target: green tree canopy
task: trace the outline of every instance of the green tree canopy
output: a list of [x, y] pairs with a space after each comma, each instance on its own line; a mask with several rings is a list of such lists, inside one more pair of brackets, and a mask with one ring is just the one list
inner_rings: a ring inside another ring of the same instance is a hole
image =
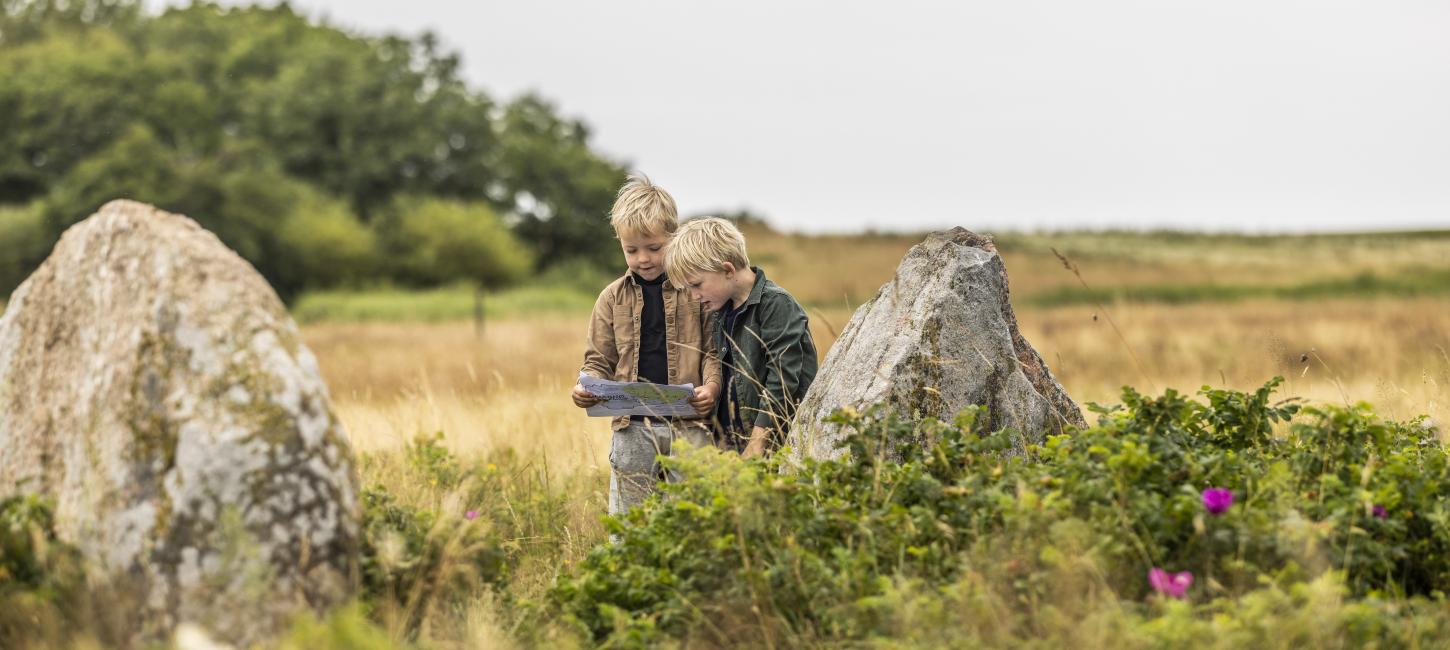
[[[113, 198], [133, 198], [194, 217], [256, 266], [285, 297], [305, 288], [377, 281], [425, 284], [469, 280], [495, 286], [520, 277], [520, 261], [539, 267], [563, 264], [613, 265], [613, 247], [605, 217], [624, 168], [591, 150], [587, 126], [560, 116], [551, 104], [531, 95], [501, 105], [460, 78], [460, 60], [428, 33], [416, 38], [358, 35], [298, 15], [287, 6], [227, 8], [204, 2], [150, 16], [133, 0], [0, 0], [0, 153], [0, 206], [38, 218], [11, 218], [0, 251], [29, 251], [27, 258], [0, 260], [3, 269], [32, 269], [62, 230]], [[500, 257], [496, 262], [459, 262], [453, 244]], [[17, 280], [0, 273], [0, 290], [9, 291]], [[401, 223], [417, 217], [428, 225]]]

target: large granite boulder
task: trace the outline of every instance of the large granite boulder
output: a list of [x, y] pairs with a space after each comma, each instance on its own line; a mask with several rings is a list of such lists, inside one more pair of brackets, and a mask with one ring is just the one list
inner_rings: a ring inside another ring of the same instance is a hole
[[816, 379], [799, 406], [787, 443], [796, 457], [833, 458], [844, 451], [837, 446], [844, 432], [823, 420], [837, 408], [848, 406], [861, 409], [878, 403], [903, 415], [932, 416], [948, 421], [969, 404], [988, 408], [988, 431], [1010, 426], [1019, 432], [1015, 450], [1069, 425], [1086, 426], [1080, 411], [1030, 344], [1021, 336], [1010, 304], [1006, 269], [991, 239], [957, 227], [948, 232], [934, 233], [907, 253], [893, 277], [873, 299], [860, 307], [826, 357]]
[[138, 625], [133, 640], [162, 639], [179, 623], [199, 624], [221, 640], [246, 646], [264, 640], [300, 608], [323, 609], [352, 595], [357, 582], [358, 514], [355, 471], [346, 435], [335, 416], [313, 355], [301, 344], [296, 326], [273, 290], [251, 266], [190, 219], [130, 201], [115, 201], [65, 232], [49, 258], [14, 293], [0, 322], [0, 497], [22, 492], [43, 494], [55, 500], [57, 535], [85, 553], [95, 578], [134, 598]]

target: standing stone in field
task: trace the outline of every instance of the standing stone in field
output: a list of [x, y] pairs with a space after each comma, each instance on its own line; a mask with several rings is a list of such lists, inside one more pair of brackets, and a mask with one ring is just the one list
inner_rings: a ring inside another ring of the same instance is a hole
[[903, 415], [933, 416], [948, 421], [969, 404], [988, 408], [988, 431], [1008, 426], [1021, 433], [1014, 445], [1019, 454], [1029, 441], [1040, 441], [1047, 432], [1061, 432], [1065, 425], [1086, 426], [1079, 408], [1053, 376], [1032, 346], [1020, 334], [1010, 302], [1006, 269], [991, 239], [956, 227], [944, 233], [934, 233], [907, 253], [894, 276], [873, 299], [860, 307], [826, 357], [816, 379], [799, 406], [787, 443], [797, 457], [832, 458], [844, 451], [836, 446], [845, 433], [823, 420], [837, 408], [849, 406], [859, 409], [878, 403]]
[[334, 415], [313, 355], [301, 344], [296, 327], [271, 287], [250, 265], [190, 219], [130, 201], [115, 201], [65, 232], [49, 258], [14, 293], [0, 322], [0, 496], [37, 492], [55, 500], [57, 535], [85, 553], [94, 575], [136, 598], [139, 639], [159, 639], [180, 623], [198, 624], [223, 641], [247, 646], [265, 639], [300, 608], [324, 609], [354, 593], [359, 532], [355, 469], [345, 433]]

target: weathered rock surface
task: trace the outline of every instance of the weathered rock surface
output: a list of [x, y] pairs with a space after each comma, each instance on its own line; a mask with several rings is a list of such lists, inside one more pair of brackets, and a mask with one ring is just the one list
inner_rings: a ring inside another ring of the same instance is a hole
[[346, 435], [335, 416], [313, 355], [301, 344], [295, 324], [268, 283], [247, 263], [192, 220], [131, 201], [114, 201], [66, 232], [44, 264], [15, 291], [0, 322], [0, 497], [20, 492], [41, 493], [56, 500], [57, 534], [85, 552], [97, 577], [124, 583], [140, 600], [141, 638], [157, 638], [182, 622], [198, 623], [226, 642], [248, 645], [265, 638], [301, 606], [322, 609], [350, 596], [355, 589], [358, 537], [356, 477]]
[[1080, 410], [1057, 381], [1032, 346], [1021, 336], [1010, 304], [1007, 273], [991, 239], [958, 227], [943, 233], [934, 233], [907, 253], [892, 280], [856, 312], [828, 354], [817, 377], [799, 407], [787, 443], [796, 457], [833, 458], [843, 452], [836, 447], [843, 435], [837, 426], [822, 421], [837, 408], [848, 406], [860, 409], [879, 403], [903, 415], [934, 416], [948, 421], [969, 404], [988, 407], [989, 430], [1011, 426], [1021, 434], [1015, 444], [1019, 453], [1029, 441], [1041, 440], [1047, 432], [1060, 432], [1065, 425], [1086, 426]]

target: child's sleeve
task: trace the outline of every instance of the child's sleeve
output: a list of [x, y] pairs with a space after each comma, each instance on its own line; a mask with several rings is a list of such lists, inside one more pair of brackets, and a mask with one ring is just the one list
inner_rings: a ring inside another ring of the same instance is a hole
[[612, 302], [607, 289], [598, 297], [591, 316], [583, 364], [579, 373], [600, 379], [613, 380], [619, 357], [614, 335]]
[[761, 301], [759, 318], [762, 339], [766, 350], [766, 364], [760, 375], [762, 387], [762, 404], [753, 424], [767, 429], [779, 429], [793, 418], [796, 403], [804, 394], [805, 356], [811, 347], [804, 344], [810, 340], [808, 319], [803, 309], [791, 299], [779, 299]]

